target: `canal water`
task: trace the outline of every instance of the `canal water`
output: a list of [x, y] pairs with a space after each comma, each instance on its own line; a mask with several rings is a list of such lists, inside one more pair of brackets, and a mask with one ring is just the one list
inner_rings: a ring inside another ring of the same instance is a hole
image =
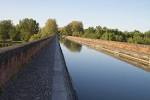
[[85, 46], [83, 45], [77, 44], [68, 40], [64, 40], [61, 42], [61, 46], [66, 62], [69, 72], [72, 78], [73, 84], [76, 90], [79, 100], [150, 100], [150, 72], [147, 71], [135, 66], [119, 60], [113, 57]]

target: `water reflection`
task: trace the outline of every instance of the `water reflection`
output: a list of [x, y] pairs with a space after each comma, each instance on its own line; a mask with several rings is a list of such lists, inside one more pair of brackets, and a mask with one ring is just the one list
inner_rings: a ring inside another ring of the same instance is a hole
[[114, 58], [114, 55], [111, 56], [84, 46], [82, 46], [82, 48], [79, 53], [77, 53], [71, 52], [69, 48], [62, 44], [61, 45], [62, 51], [63, 51], [68, 69], [73, 81], [74, 86], [77, 92], [79, 99], [80, 100], [150, 100], [150, 85], [149, 87], [150, 79], [150, 73], [142, 70], [139, 68], [141, 68], [148, 71], [147, 68], [141, 67], [143, 66], [136, 67], [136, 66], [132, 64], [132, 65], [124, 61], [119, 60]]
[[69, 40], [64, 38], [60, 38], [60, 42], [68, 49], [72, 52], [80, 52], [82, 48], [82, 45], [71, 41]]
[[[150, 72], [150, 65], [148, 64], [144, 64], [140, 62], [137, 62], [135, 61], [121, 56], [113, 54], [103, 50], [98, 49], [94, 49], [97, 50], [99, 52], [101, 52], [113, 57], [117, 59], [128, 63], [134, 65], [134, 66], [139, 68], [147, 72]], [[82, 45], [77, 43], [64, 38], [61, 40], [65, 47], [67, 47], [67, 49], [68, 49], [72, 52], [80, 52], [82, 47]], [[89, 46], [88, 48], [90, 48]]]
[[[113, 54], [109, 52], [103, 50], [97, 49], [95, 49], [96, 51], [104, 53], [117, 59], [128, 63], [134, 65], [134, 67], [137, 67], [147, 72], [150, 72], [150, 65], [149, 64], [145, 64], [141, 62], [134, 61], [134, 60], [123, 57], [119, 55]], [[89, 48], [90, 48], [90, 47], [89, 46]]]

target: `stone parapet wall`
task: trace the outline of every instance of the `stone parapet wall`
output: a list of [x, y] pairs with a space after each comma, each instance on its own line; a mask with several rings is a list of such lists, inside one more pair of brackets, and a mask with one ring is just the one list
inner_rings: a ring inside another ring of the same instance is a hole
[[7, 47], [5, 48], [1, 48], [0, 51], [0, 86], [2, 86], [8, 81], [10, 77], [16, 73], [22, 68], [24, 64], [28, 63], [33, 57], [37, 55], [40, 50], [46, 47], [49, 43], [52, 37], [49, 37], [39, 40], [26, 43], [21, 44], [14, 46]]

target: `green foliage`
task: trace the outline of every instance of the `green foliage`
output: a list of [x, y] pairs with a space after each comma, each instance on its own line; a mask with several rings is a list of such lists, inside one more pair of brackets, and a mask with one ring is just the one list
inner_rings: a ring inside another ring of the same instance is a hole
[[42, 29], [39, 29], [39, 23], [35, 22], [37, 21], [32, 19], [26, 18], [22, 20], [20, 20], [19, 24], [15, 26], [15, 25], [12, 24], [11, 20], [6, 20], [0, 21], [0, 38], [1, 42], [3, 39], [3, 41], [7, 39], [13, 41], [21, 41], [19, 40], [25, 41], [29, 41], [36, 40], [41, 38], [46, 37], [54, 33], [57, 33], [58, 31], [57, 24], [55, 20], [53, 19], [48, 19], [45, 25]]
[[115, 34], [113, 33], [107, 33], [107, 32], [103, 34], [101, 38], [102, 39], [106, 40], [115, 41]]
[[144, 44], [144, 34], [140, 32], [135, 30], [136, 31], [130, 32], [130, 35], [128, 37], [128, 42], [131, 43], [140, 44]]
[[74, 36], [90, 38], [95, 39], [100, 39], [112, 41], [129, 42], [129, 43], [142, 44], [150, 45], [150, 31], [148, 31], [144, 33], [141, 32], [136, 30], [131, 32], [126, 32], [128, 31], [123, 32], [118, 30], [119, 29], [112, 29], [105, 27], [97, 26], [94, 28], [95, 27], [90, 27], [86, 29], [83, 28], [83, 26], [82, 22], [78, 21], [73, 21], [64, 27], [58, 29], [58, 27], [55, 19], [48, 19], [44, 27], [40, 29], [39, 26], [39, 24], [35, 20], [27, 18], [20, 20], [19, 24], [15, 26], [11, 21], [12, 20], [4, 20], [0, 21], [0, 41], [6, 41], [4, 40], [13, 41], [21, 41], [19, 40], [26, 41], [30, 41], [39, 39], [59, 32], [59, 35], [63, 35]]
[[41, 31], [42, 37], [45, 37], [50, 35], [55, 34], [58, 32], [58, 27], [55, 19], [48, 19], [47, 22], [46, 22], [44, 27], [43, 27]]
[[92, 27], [90, 27], [84, 30], [84, 35], [83, 36], [87, 38], [97, 39], [95, 38], [97, 38], [97, 34], [95, 33], [95, 29]]
[[76, 21], [72, 21], [68, 26], [70, 27], [71, 31], [71, 33], [75, 32], [82, 33], [83, 31], [83, 26], [82, 22]]
[[115, 35], [115, 41], [120, 41], [121, 42], [126, 41], [125, 37], [122, 35]]
[[85, 34], [83, 37], [94, 39], [98, 39], [97, 38], [96, 34], [92, 33], [94, 34]]
[[35, 34], [30, 37], [29, 41], [37, 40], [41, 38], [41, 34], [39, 33], [37, 34]]
[[0, 21], [0, 39], [3, 40], [9, 39], [9, 34], [13, 27], [13, 25], [11, 21], [12, 20], [2, 20], [4, 21]]
[[149, 45], [150, 45], [150, 38], [144, 38], [144, 44]]
[[144, 37], [144, 44], [150, 45], [150, 31], [146, 31], [148, 32], [145, 32]]
[[15, 26], [14, 26], [10, 29], [9, 36], [12, 41], [20, 41], [21, 39], [20, 33], [18, 32]]
[[101, 26], [96, 26], [95, 31], [97, 38], [98, 39], [100, 39], [104, 33], [104, 31]]
[[64, 27], [59, 29], [59, 34], [61, 35], [65, 35], [72, 36], [72, 34], [71, 29], [69, 25], [68, 25]]
[[89, 28], [84, 30], [85, 33], [88, 34], [95, 33], [95, 31], [94, 27], [89, 27]]
[[22, 20], [21, 20], [17, 26], [17, 28], [21, 35], [21, 40], [26, 41], [28, 41], [32, 35], [37, 34], [39, 30], [39, 23], [36, 22], [36, 20], [26, 18]]
[[149, 45], [150, 43], [150, 31], [148, 31], [144, 33], [141, 32], [136, 30], [132, 32], [126, 32], [128, 31], [123, 32], [118, 30], [119, 29], [110, 29], [106, 27], [96, 26], [96, 28], [92, 27], [90, 27], [86, 29], [85, 28], [83, 32], [82, 29], [82, 22], [78, 22], [74, 21], [72, 22], [66, 26], [62, 28], [59, 31], [61, 36], [62, 35], [77, 36], [89, 38], [96, 39], [100, 39], [112, 41], [126, 42], [138, 44], [145, 44]]
[[145, 32], [144, 36], [146, 37], [144, 38], [150, 38], [150, 31], [146, 31], [148, 32]]
[[72, 21], [72, 22], [68, 24], [68, 25], [64, 27], [59, 30], [60, 34], [63, 35], [75, 36], [79, 36], [83, 35], [84, 31], [82, 22], [78, 21]]
[[129, 37], [131, 38], [128, 38], [127, 42], [130, 43], [134, 43], [133, 38]]

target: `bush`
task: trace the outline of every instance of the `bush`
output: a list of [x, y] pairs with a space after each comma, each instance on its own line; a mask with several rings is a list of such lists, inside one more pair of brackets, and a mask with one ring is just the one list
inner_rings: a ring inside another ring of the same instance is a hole
[[29, 41], [37, 40], [41, 38], [41, 34], [39, 33], [37, 34], [35, 34], [30, 37]]

